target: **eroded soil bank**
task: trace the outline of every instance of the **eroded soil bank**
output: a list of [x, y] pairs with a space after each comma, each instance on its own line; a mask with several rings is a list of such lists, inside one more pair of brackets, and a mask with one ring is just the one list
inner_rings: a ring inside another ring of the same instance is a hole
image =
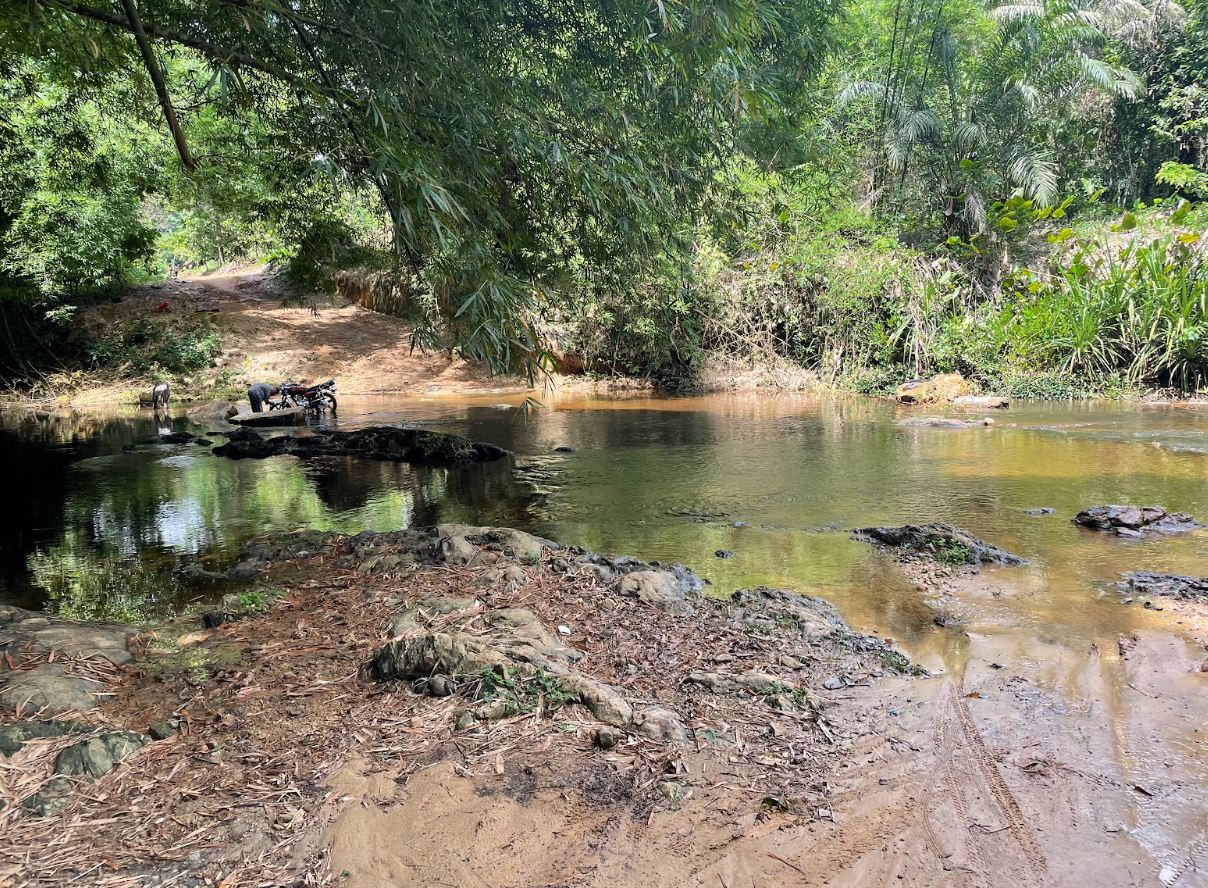
[[[591, 886], [905, 885], [928, 886], [1204, 885], [1203, 775], [1185, 772], [1203, 757], [1200, 651], [1163, 632], [1121, 638], [1118, 649], [1074, 656], [1062, 645], [1017, 652], [1001, 639], [969, 635], [963, 675], [918, 676], [887, 643], [851, 632], [824, 601], [770, 590], [751, 590], [727, 599], [701, 598], [691, 571], [558, 548], [518, 531], [445, 526], [431, 530], [347, 537], [311, 531], [260, 538], [240, 560], [241, 572], [259, 574], [259, 586], [227, 599], [205, 631], [192, 619], [133, 640], [137, 661], [117, 668], [81, 647], [56, 657], [34, 646], [6, 651], [17, 673], [50, 666], [106, 686], [94, 711], [57, 717], [147, 737], [102, 777], [70, 772], [59, 810], [32, 817], [20, 803], [51, 784], [63, 750], [81, 743], [79, 732], [26, 739], [0, 763], [0, 885], [118, 885]], [[1011, 570], [945, 566], [945, 581], [966, 591]], [[1116, 755], [1121, 732], [1129, 737], [1130, 761]]]

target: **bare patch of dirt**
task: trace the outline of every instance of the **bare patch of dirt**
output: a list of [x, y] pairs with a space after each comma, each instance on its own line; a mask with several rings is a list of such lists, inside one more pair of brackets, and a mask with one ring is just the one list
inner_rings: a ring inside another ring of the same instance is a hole
[[[219, 272], [130, 287], [119, 302], [91, 307], [81, 314], [81, 323], [93, 334], [113, 333], [147, 319], [182, 330], [203, 322], [222, 334], [225, 347], [214, 368], [194, 374], [174, 387], [175, 400], [238, 397], [250, 383], [285, 381], [317, 383], [333, 377], [343, 394], [452, 393], [513, 393], [531, 390], [528, 379], [521, 376], [490, 377], [478, 363], [464, 361], [444, 351], [412, 349], [413, 327], [401, 319], [367, 310], [333, 295], [306, 307], [282, 307], [283, 295], [273, 275], [262, 268]], [[817, 391], [823, 387], [815, 374], [781, 359], [742, 359], [713, 354], [703, 365], [692, 388], [700, 392], [738, 390]], [[60, 407], [76, 407], [136, 403], [139, 391], [149, 391], [155, 379], [138, 380], [110, 372], [68, 375], [44, 386], [60, 397], [35, 399], [41, 405], [55, 400]], [[608, 379], [556, 375], [536, 386], [540, 391], [547, 382], [563, 390], [602, 393], [653, 391], [651, 380], [622, 378]]]
[[[420, 351], [411, 347], [412, 326], [397, 318], [369, 311], [335, 297], [311, 307], [282, 307], [282, 295], [272, 275], [261, 269], [246, 272], [207, 275], [132, 287], [119, 303], [95, 306], [83, 314], [82, 323], [95, 334], [123, 328], [143, 318], [180, 326], [203, 318], [223, 335], [225, 349], [215, 369], [197, 374], [191, 383], [177, 386], [176, 397], [209, 397], [216, 382], [236, 391], [258, 381], [280, 382], [287, 378], [312, 384], [334, 377], [341, 392], [350, 394], [465, 391], [470, 392], [519, 391], [528, 388], [527, 380], [517, 377], [488, 377], [479, 365], [451, 357], [447, 352]], [[70, 406], [113, 404], [115, 398], [130, 400], [137, 381], [95, 378], [66, 398]]]

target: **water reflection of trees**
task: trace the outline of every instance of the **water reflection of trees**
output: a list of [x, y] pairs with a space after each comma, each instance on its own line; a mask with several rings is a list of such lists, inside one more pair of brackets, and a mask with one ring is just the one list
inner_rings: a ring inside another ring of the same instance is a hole
[[[215, 457], [199, 446], [161, 446], [149, 417], [85, 418], [74, 424], [63, 418], [9, 421], [0, 425], [0, 455], [19, 468], [9, 487], [29, 507], [5, 511], [0, 553], [5, 582], [0, 598], [27, 606], [41, 606], [77, 618], [139, 620], [174, 610], [201, 593], [179, 577], [180, 566], [200, 559], [220, 566], [231, 559], [247, 538], [265, 531], [310, 528], [354, 533], [364, 529], [383, 530], [445, 522], [529, 524], [538, 496], [532, 486], [514, 478], [509, 463], [425, 471], [398, 464], [351, 459], [307, 465], [291, 458], [233, 461]], [[134, 453], [122, 453], [123, 444], [137, 444]]]

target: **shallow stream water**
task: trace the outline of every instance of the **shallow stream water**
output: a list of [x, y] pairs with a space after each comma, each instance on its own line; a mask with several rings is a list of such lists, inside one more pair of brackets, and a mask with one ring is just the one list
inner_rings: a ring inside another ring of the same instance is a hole
[[[991, 429], [900, 428], [894, 406], [874, 401], [730, 395], [672, 398], [546, 397], [546, 411], [522, 415], [519, 396], [486, 395], [469, 398], [344, 398], [336, 428], [407, 423], [465, 434], [513, 449], [513, 461], [447, 471], [351, 459], [311, 466], [289, 457], [237, 462], [212, 456], [199, 446], [158, 444], [162, 426], [144, 412], [54, 415], [8, 412], [0, 415], [0, 452], [11, 472], [0, 554], [0, 600], [86, 618], [144, 619], [172, 612], [215, 591], [185, 583], [177, 571], [186, 562], [228, 562], [247, 538], [267, 530], [305, 527], [382, 530], [451, 521], [515, 526], [595, 550], [686, 563], [711, 580], [716, 593], [762, 584], [817, 594], [834, 602], [852, 625], [891, 636], [919, 657], [950, 661], [962, 635], [938, 630], [919, 592], [886, 559], [845, 532], [854, 526], [939, 520], [955, 524], [1032, 561], [1031, 567], [996, 572], [1011, 593], [966, 603], [963, 616], [1080, 648], [1162, 620], [1160, 614], [1122, 605], [1113, 584], [1126, 569], [1208, 574], [1208, 533], [1128, 543], [1077, 528], [1068, 519], [1084, 506], [1113, 502], [1154, 503], [1208, 517], [1208, 411], [1109, 405], [1024, 405], [998, 415]], [[1054, 508], [1052, 515], [1027, 516], [1024, 508]], [[182, 418], [171, 429], [206, 431]]]
[[[985, 429], [900, 427], [903, 411], [881, 401], [757, 395], [662, 398], [597, 398], [566, 394], [545, 397], [546, 410], [524, 415], [521, 396], [342, 398], [337, 428], [399, 423], [449, 431], [505, 446], [516, 454], [507, 461], [446, 471], [351, 459], [309, 464], [287, 457], [237, 462], [214, 456], [200, 446], [159, 444], [163, 426], [142, 410], [89, 414], [0, 412], [0, 455], [8, 470], [6, 507], [0, 514], [0, 601], [86, 619], [150, 620], [222, 595], [222, 587], [186, 582], [179, 568], [197, 560], [219, 569], [232, 561], [245, 540], [264, 531], [310, 527], [355, 532], [454, 522], [514, 526], [588, 549], [684, 563], [709, 579], [716, 595], [763, 583], [830, 599], [853, 627], [893, 638], [908, 655], [935, 671], [977, 674], [1006, 663], [1057, 701], [1033, 714], [1037, 728], [1084, 738], [1087, 759], [1102, 758], [1102, 769], [1149, 788], [1124, 809], [1128, 833], [1181, 884], [1206, 884], [1180, 862], [1208, 854], [1208, 717], [1202, 673], [1194, 672], [1208, 624], [1162, 600], [1155, 611], [1124, 602], [1118, 575], [1130, 569], [1208, 575], [1208, 532], [1131, 542], [1077, 528], [1069, 519], [1085, 506], [1110, 503], [1158, 504], [1208, 519], [1208, 412], [1174, 406], [1017, 404]], [[1031, 561], [1027, 567], [983, 571], [983, 583], [952, 604], [964, 625], [944, 629], [934, 624], [935, 608], [888, 557], [849, 537], [851, 527], [945, 520]], [[1120, 642], [1135, 633], [1161, 655], [1129, 658]], [[207, 431], [179, 417], [170, 430]], [[1022, 510], [1044, 507], [1054, 514], [1029, 517]]]

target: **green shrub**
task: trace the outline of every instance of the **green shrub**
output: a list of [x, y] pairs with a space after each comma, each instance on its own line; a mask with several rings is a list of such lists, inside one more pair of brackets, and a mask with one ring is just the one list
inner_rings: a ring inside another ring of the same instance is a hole
[[539, 670], [533, 676], [523, 677], [513, 668], [508, 668], [503, 674], [489, 669], [481, 673], [478, 698], [484, 701], [503, 700], [506, 706], [505, 717], [542, 710], [551, 711], [578, 700], [577, 694], [558, 676]]
[[85, 343], [84, 352], [89, 363], [96, 369], [115, 367], [123, 368], [134, 374], [143, 374], [153, 371], [176, 375], [192, 373], [212, 366], [222, 349], [221, 335], [205, 325], [181, 331], [166, 325], [147, 320], [140, 320], [124, 330], [109, 336], [90, 339]]

